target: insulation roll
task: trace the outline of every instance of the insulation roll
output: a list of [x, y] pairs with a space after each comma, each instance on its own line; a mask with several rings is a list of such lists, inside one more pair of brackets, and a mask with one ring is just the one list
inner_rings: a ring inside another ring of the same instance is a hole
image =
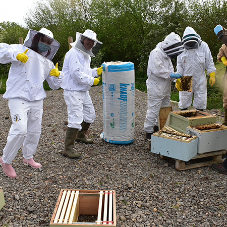
[[102, 78], [103, 98], [103, 129], [102, 138], [107, 142], [117, 144], [128, 144], [134, 142], [135, 116], [135, 79], [134, 64], [130, 62], [108, 62], [102, 64], [103, 68]]

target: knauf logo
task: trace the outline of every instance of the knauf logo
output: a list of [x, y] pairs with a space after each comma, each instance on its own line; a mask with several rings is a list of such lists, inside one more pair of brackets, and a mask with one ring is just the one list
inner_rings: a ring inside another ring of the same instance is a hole
[[118, 98], [120, 101], [120, 130], [122, 130], [126, 131], [127, 129], [127, 98], [128, 96], [127, 91], [127, 87], [131, 85], [130, 84], [126, 84], [120, 83], [120, 98]]

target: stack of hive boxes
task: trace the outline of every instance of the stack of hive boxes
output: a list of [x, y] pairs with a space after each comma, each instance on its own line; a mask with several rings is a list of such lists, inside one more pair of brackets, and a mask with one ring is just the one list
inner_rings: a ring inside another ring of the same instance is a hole
[[164, 127], [158, 132], [153, 134], [151, 138], [151, 152], [154, 153], [184, 161], [188, 161], [194, 157], [198, 154], [226, 149], [227, 147], [227, 127], [221, 124], [217, 124], [217, 118], [215, 115], [211, 115], [205, 112], [196, 110], [186, 110], [184, 111], [180, 111], [170, 112], [169, 117], [169, 125]]

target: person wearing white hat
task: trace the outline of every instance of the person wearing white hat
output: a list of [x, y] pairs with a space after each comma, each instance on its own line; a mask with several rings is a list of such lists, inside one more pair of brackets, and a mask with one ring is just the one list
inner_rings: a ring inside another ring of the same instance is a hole
[[184, 76], [188, 76], [192, 77], [192, 92], [179, 90], [179, 103], [178, 105], [181, 110], [185, 110], [191, 106], [193, 97], [194, 95], [193, 105], [196, 109], [202, 111], [206, 109], [207, 103], [207, 80], [205, 70], [210, 77], [209, 82], [212, 87], [215, 83], [215, 74], [216, 70], [210, 50], [208, 46], [195, 31], [192, 27], [186, 27], [183, 35], [182, 42], [184, 46], [184, 52], [178, 56], [177, 61], [177, 71]]
[[91, 69], [90, 67], [91, 57], [95, 57], [95, 56], [100, 48], [102, 42], [98, 41], [96, 35], [94, 31], [88, 29], [82, 34], [77, 31], [76, 37], [76, 41], [70, 45], [74, 48], [72, 48], [67, 52], [64, 60], [62, 72], [64, 73], [64, 77], [63, 82], [61, 87], [64, 89], [64, 98], [67, 105], [68, 117], [68, 126], [66, 134], [65, 143], [65, 148], [62, 154], [70, 158], [79, 158], [80, 154], [73, 149], [74, 147], [75, 140], [86, 143], [92, 143], [93, 141], [85, 136], [86, 133], [91, 123], [93, 123], [96, 117], [94, 107], [90, 96], [89, 91], [92, 85], [98, 85], [102, 71], [102, 67], [98, 68]]
[[148, 108], [144, 125], [144, 130], [146, 134], [146, 139], [150, 139], [152, 134], [158, 130], [158, 119], [160, 108], [169, 106], [170, 102], [171, 85], [171, 81], [183, 77], [179, 74], [174, 72], [173, 65], [171, 59], [177, 57], [183, 51], [183, 47], [181, 41], [181, 39], [179, 35], [172, 32], [161, 42], [157, 44], [157, 46], [151, 51], [148, 62], [147, 73], [148, 79], [146, 80], [148, 99]]
[[60, 45], [56, 40], [54, 40], [52, 32], [45, 28], [42, 28], [39, 32], [32, 30], [29, 31], [24, 44], [14, 44], [10, 45], [5, 43], [0, 43], [0, 64], [12, 63], [9, 73], [6, 85], [6, 91], [2, 98], [7, 99], [12, 121], [12, 125], [9, 132], [6, 145], [3, 151], [3, 155], [0, 159], [4, 173], [11, 178], [17, 177], [17, 175], [11, 164], [17, 154], [19, 149], [22, 147], [23, 158], [23, 163], [27, 164], [34, 168], [41, 168], [42, 165], [34, 161], [33, 157], [36, 152], [41, 132], [41, 128], [43, 108], [43, 100], [46, 96], [43, 86], [44, 79], [46, 80], [52, 89], [59, 89], [62, 81], [62, 76], [57, 66], [55, 67], [51, 60], [57, 51]]

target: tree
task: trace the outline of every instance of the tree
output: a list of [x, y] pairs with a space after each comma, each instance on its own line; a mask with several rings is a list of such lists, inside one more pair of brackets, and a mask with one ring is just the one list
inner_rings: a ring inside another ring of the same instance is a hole
[[19, 39], [20, 37], [25, 38], [27, 34], [28, 30], [22, 27], [16, 23], [12, 22], [2, 22], [4, 23], [0, 23], [0, 43], [14, 44], [18, 44], [19, 43]]

